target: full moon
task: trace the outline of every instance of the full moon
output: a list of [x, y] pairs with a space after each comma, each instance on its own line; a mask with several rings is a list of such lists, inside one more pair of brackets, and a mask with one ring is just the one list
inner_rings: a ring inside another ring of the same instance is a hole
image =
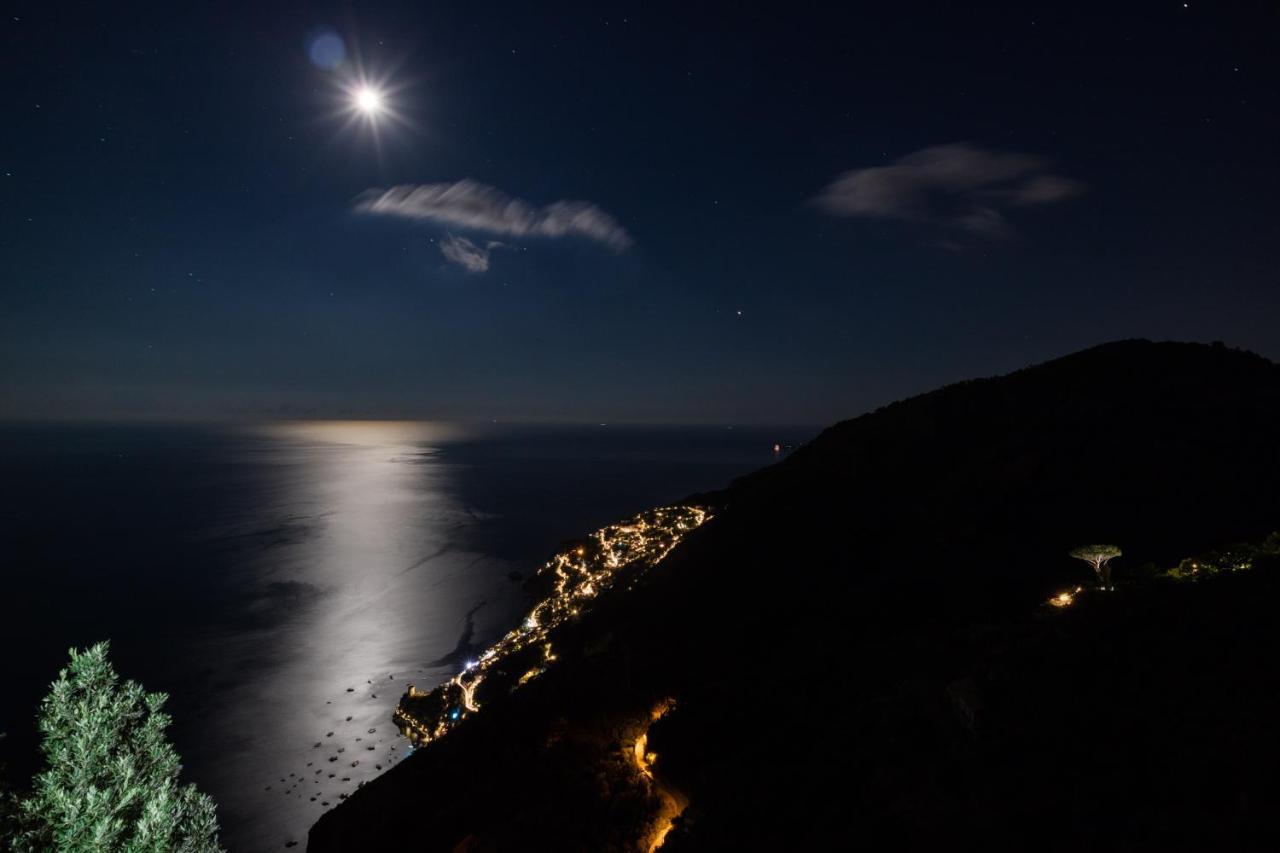
[[368, 87], [363, 87], [356, 92], [355, 97], [355, 104], [358, 110], [370, 116], [374, 115], [380, 111], [382, 107], [382, 95], [377, 91]]

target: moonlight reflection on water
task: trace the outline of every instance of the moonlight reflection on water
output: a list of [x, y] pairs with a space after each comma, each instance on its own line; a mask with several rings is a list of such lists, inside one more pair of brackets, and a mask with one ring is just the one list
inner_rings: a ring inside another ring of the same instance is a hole
[[[431, 683], [449, 672], [428, 673], [422, 660], [433, 660], [455, 645], [464, 615], [482, 601], [514, 604], [517, 592], [507, 580], [508, 563], [465, 548], [459, 535], [473, 519], [452, 494], [448, 468], [435, 459], [442, 442], [458, 438], [456, 429], [431, 423], [323, 422], [269, 425], [255, 432], [268, 440], [247, 450], [276, 475], [260, 513], [297, 520], [297, 533], [254, 554], [253, 577], [261, 595], [248, 608], [269, 617], [261, 630], [211, 637], [209, 655], [255, 675], [241, 679], [229, 673], [231, 685], [217, 696], [225, 742], [237, 745], [217, 758], [209, 787], [229, 819], [227, 840], [235, 849], [280, 846], [282, 833], [299, 841], [320, 812], [405, 755], [407, 746], [391, 723], [391, 713], [409, 675]], [[260, 808], [264, 795], [276, 800], [267, 812]], [[498, 619], [506, 608], [491, 607]]]
[[307, 830], [322, 811], [402, 758], [409, 748], [392, 723], [392, 712], [408, 681], [428, 690], [456, 674], [460, 658], [495, 641], [516, 624], [527, 604], [508, 573], [534, 571], [564, 541], [646, 509], [716, 486], [772, 460], [777, 432], [712, 429], [478, 428], [427, 422], [296, 422], [235, 427], [125, 426], [9, 427], [0, 432], [0, 567], [12, 605], [0, 626], [0, 642], [25, 653], [0, 657], [0, 730], [8, 733], [1, 758], [16, 779], [30, 778], [35, 758], [34, 709], [70, 647], [108, 638], [120, 674], [169, 693], [175, 743], [185, 762], [185, 777], [216, 798], [225, 846], [234, 851], [281, 850], [287, 840], [305, 841]]

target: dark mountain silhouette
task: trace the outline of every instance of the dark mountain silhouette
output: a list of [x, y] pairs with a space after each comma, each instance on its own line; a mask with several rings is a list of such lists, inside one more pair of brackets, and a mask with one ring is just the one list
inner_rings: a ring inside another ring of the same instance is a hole
[[[1190, 584], [1157, 581], [1157, 571], [1219, 546], [1261, 539], [1280, 525], [1280, 365], [1222, 346], [1126, 341], [1095, 348], [1005, 376], [956, 384], [834, 426], [784, 461], [689, 502], [714, 508], [715, 516], [629, 590], [617, 589], [555, 635], [558, 664], [366, 787], [313, 827], [309, 849], [644, 850], [668, 827], [662, 850], [819, 849], [878, 842], [901, 850], [936, 844], [993, 849], [1234, 849], [1275, 846], [1269, 816], [1276, 794], [1279, 626], [1270, 614], [1280, 577], [1268, 557], [1251, 570]], [[1121, 545], [1118, 592], [1088, 594], [1068, 610], [1046, 608], [1044, 599], [1065, 585], [1089, 584], [1090, 570], [1067, 551], [1095, 540]]]

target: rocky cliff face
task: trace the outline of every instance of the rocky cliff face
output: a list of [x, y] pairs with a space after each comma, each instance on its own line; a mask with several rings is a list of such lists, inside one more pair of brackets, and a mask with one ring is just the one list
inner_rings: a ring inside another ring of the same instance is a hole
[[[1243, 687], [1267, 670], [1279, 638], [1266, 625], [1233, 631], [1262, 619], [1270, 574], [1258, 572], [1170, 592], [1152, 578], [1184, 557], [1239, 540], [1258, 540], [1280, 522], [1280, 368], [1260, 357], [1220, 347], [1135, 341], [1106, 345], [1006, 376], [954, 385], [834, 426], [788, 460], [689, 503], [713, 509], [714, 518], [688, 535], [652, 572], [603, 596], [548, 637], [559, 658], [535, 682], [500, 698], [323, 817], [311, 833], [310, 850], [431, 849], [801, 849], [885, 836], [903, 844], [984, 842], [989, 846], [1143, 846], [1163, 820], [1167, 838], [1194, 838], [1229, 821], [1238, 840], [1250, 834], [1267, 792], [1262, 775], [1232, 770], [1277, 755], [1262, 723], [1268, 710]], [[1043, 600], [1065, 584], [1088, 583], [1088, 568], [1066, 556], [1071, 547], [1091, 541], [1116, 542], [1125, 551], [1114, 567], [1122, 592], [1105, 602], [1048, 614]], [[1169, 790], [1198, 784], [1216, 744], [1222, 747], [1212, 792], [1194, 809], [1169, 809]], [[1189, 680], [1210, 675], [1230, 706], [1197, 729], [1182, 716], [1206, 705]], [[1187, 621], [1199, 620], [1230, 649], [1197, 646]], [[1055, 693], [1054, 666], [1069, 679], [1071, 702]], [[1031, 748], [1040, 740], [1053, 742], [1054, 767]], [[1067, 665], [1075, 648], [1095, 665]]]

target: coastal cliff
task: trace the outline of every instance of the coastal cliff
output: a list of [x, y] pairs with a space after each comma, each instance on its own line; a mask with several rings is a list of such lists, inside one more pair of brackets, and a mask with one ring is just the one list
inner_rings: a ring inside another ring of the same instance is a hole
[[[322, 817], [311, 831], [309, 850], [605, 850], [816, 849], [852, 839], [892, 839], [895, 847], [980, 841], [989, 848], [1138, 849], [1247, 845], [1269, 834], [1270, 767], [1280, 756], [1271, 728], [1280, 633], [1269, 613], [1280, 575], [1265, 546], [1250, 547], [1247, 571], [1208, 572], [1188, 583], [1179, 563], [1239, 543], [1263, 543], [1280, 521], [1280, 365], [1222, 346], [1127, 341], [1101, 346], [1005, 376], [956, 384], [835, 425], [780, 463], [681, 505], [705, 514], [671, 549], [536, 638], [554, 649], [555, 660], [516, 688], [508, 681], [407, 760]], [[1051, 595], [1090, 584], [1090, 573], [1067, 552], [1092, 540], [1121, 544], [1115, 593], [1084, 593], [1068, 609], [1045, 606]], [[461, 696], [439, 704], [436, 712], [469, 707]]]

